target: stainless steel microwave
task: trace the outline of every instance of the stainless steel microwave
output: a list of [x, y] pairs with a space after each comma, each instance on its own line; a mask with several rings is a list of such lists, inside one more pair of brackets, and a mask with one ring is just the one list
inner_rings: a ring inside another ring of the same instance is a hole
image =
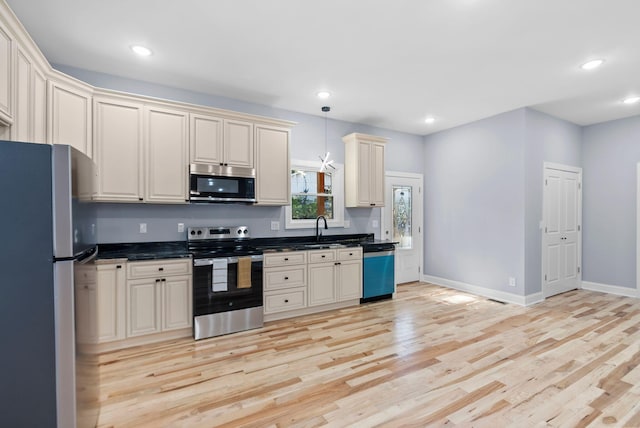
[[190, 201], [195, 202], [230, 203], [236, 202], [245, 203], [252, 203], [256, 202], [255, 191], [255, 169], [251, 168], [225, 166], [221, 165], [196, 164], [190, 164]]

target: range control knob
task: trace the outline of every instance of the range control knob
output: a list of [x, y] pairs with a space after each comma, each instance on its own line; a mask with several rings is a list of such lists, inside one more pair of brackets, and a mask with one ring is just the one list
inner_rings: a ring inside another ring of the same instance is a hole
[[242, 230], [240, 229], [238, 229], [237, 232], [237, 234], [242, 234]]
[[245, 235], [248, 234], [248, 229], [245, 229], [243, 232]]
[[196, 233], [193, 229], [190, 233], [191, 235], [195, 235]]
[[201, 235], [202, 233], [201, 229], [200, 231], [199, 229], [197, 232], [198, 235]]

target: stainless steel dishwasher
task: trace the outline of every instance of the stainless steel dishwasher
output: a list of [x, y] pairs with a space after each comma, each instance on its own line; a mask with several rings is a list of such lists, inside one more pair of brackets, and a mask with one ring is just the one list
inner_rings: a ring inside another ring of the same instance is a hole
[[391, 298], [395, 290], [395, 280], [394, 261], [395, 245], [391, 243], [382, 242], [384, 243], [365, 243], [361, 244], [363, 248], [363, 296], [360, 301], [362, 303]]

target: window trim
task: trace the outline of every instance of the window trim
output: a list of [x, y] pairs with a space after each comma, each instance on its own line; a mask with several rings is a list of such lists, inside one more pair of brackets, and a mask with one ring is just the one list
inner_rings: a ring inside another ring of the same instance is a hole
[[[340, 164], [334, 163], [335, 170], [327, 171], [332, 174], [332, 192], [334, 205], [333, 207], [335, 219], [327, 219], [327, 224], [329, 228], [344, 227], [344, 165]], [[290, 195], [289, 205], [285, 206], [285, 229], [296, 229], [315, 228], [317, 220], [313, 219], [296, 220], [292, 219], [292, 212], [291, 197]], [[295, 160], [291, 160], [291, 165], [290, 170], [301, 169], [309, 171], [319, 171], [320, 165], [318, 161]], [[292, 178], [289, 175], [289, 180]]]

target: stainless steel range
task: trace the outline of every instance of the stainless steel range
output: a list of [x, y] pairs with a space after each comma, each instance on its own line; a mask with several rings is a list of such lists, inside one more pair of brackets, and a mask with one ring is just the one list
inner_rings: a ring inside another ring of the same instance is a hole
[[248, 228], [243, 226], [232, 227], [197, 227], [187, 228], [189, 250], [193, 256], [193, 286], [194, 336], [195, 340], [256, 328], [263, 327], [263, 279], [262, 274], [263, 260], [262, 251], [250, 245]]

